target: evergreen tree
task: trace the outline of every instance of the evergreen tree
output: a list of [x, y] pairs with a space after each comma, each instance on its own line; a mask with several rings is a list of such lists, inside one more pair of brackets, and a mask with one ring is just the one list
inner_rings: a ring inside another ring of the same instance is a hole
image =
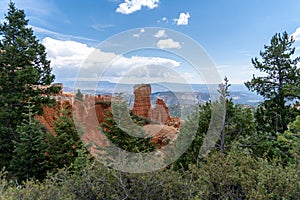
[[296, 118], [296, 120], [292, 122], [288, 125], [289, 131], [293, 132], [293, 133], [298, 135], [299, 138], [300, 136], [300, 116], [299, 114]]
[[297, 117], [295, 121], [291, 122], [288, 126], [288, 130], [283, 133], [278, 133], [274, 134], [267, 132], [263, 134], [259, 133], [255, 133], [253, 136], [248, 138], [244, 141], [247, 147], [256, 157], [260, 157], [265, 158], [270, 161], [271, 160], [279, 161], [281, 165], [285, 165], [298, 163], [299, 167], [300, 149], [299, 131], [300, 129], [299, 123], [300, 121], [300, 117]]
[[224, 117], [225, 117], [220, 138], [220, 142], [216, 146], [223, 152], [225, 152], [226, 148], [229, 148], [232, 142], [237, 141], [245, 137], [250, 136], [255, 133], [255, 128], [253, 116], [252, 111], [249, 107], [242, 105], [237, 104], [235, 105], [230, 97], [229, 87], [230, 87], [229, 81], [226, 76], [224, 79], [224, 83], [220, 84], [219, 87], [220, 98], [220, 102], [225, 102], [226, 112]]
[[[211, 102], [207, 102], [203, 105], [199, 105], [199, 110], [195, 109], [194, 108], [195, 112], [191, 114], [185, 122], [181, 124], [180, 130], [174, 145], [179, 152], [183, 152], [183, 150], [187, 148], [187, 150], [172, 164], [172, 168], [176, 170], [183, 168], [187, 170], [190, 164], [196, 164], [202, 144], [203, 144], [204, 138], [208, 130], [211, 118]], [[195, 129], [197, 131], [195, 134]], [[192, 142], [190, 143], [191, 138]], [[190, 144], [190, 146], [186, 145]]]
[[[285, 103], [289, 100], [299, 99], [300, 95], [299, 91], [300, 85], [300, 69], [296, 67], [300, 57], [292, 58], [295, 52], [295, 48], [292, 47], [294, 42], [293, 38], [288, 36], [286, 32], [282, 34], [276, 34], [272, 37], [270, 46], [264, 45], [264, 51], [259, 52], [262, 59], [260, 62], [257, 58], [252, 59], [253, 66], [261, 72], [265, 72], [266, 76], [257, 77], [253, 76], [252, 80], [245, 83], [245, 84], [249, 90], [254, 91], [261, 95], [265, 98], [265, 102], [259, 107], [257, 115], [258, 129], [263, 129], [263, 131], [284, 132], [287, 128], [288, 123], [295, 117], [291, 111], [291, 107]], [[265, 129], [266, 125], [270, 129]]]
[[[236, 141], [242, 141], [242, 139], [252, 135], [255, 131], [255, 126], [253, 116], [251, 109], [245, 106], [239, 105], [235, 105], [230, 97], [229, 89], [230, 85], [227, 78], [225, 76], [224, 83], [219, 85], [220, 100], [216, 102], [207, 102], [203, 105], [199, 105], [199, 112], [198, 119], [194, 117], [190, 119], [186, 122], [190, 127], [195, 127], [192, 122], [198, 120], [199, 125], [196, 135], [193, 136], [194, 138], [190, 146], [186, 152], [173, 164], [173, 168], [177, 169], [181, 167], [188, 169], [188, 164], [196, 164], [199, 154], [200, 150], [208, 131], [212, 118], [212, 112], [214, 108], [220, 107], [221, 104], [225, 103], [226, 112], [224, 116], [221, 133], [217, 133], [219, 138], [216, 144], [216, 148], [221, 150], [224, 153], [226, 149], [230, 149], [232, 143]], [[179, 141], [182, 137], [185, 137], [180, 134], [189, 134], [188, 132], [181, 133], [177, 136]]]
[[79, 90], [81, 89], [78, 89], [76, 95], [76, 99], [80, 101], [83, 101], [83, 95], [81, 91]]
[[[229, 102], [227, 98], [229, 95], [229, 87], [232, 85], [228, 83], [229, 81], [225, 75], [224, 82], [226, 82], [221, 84], [220, 83], [218, 92], [220, 93], [220, 101], [221, 105], [224, 101], [225, 105], [226, 109], [227, 107], [228, 105], [232, 105], [230, 100]], [[228, 118], [227, 109], [226, 110], [226, 112], [224, 116], [223, 117], [223, 122], [221, 134], [220, 143], [220, 148], [223, 153], [224, 153], [225, 149], [225, 128], [228, 122]], [[227, 116], [227, 121], [226, 119]]]
[[129, 109], [125, 102], [121, 101], [116, 102], [112, 102], [113, 108], [113, 113], [109, 112], [107, 118], [106, 116], [105, 122], [100, 125], [104, 133], [107, 137], [111, 143], [120, 148], [127, 151], [137, 153], [154, 151], [155, 147], [150, 141], [152, 137], [146, 137], [145, 132], [141, 127], [136, 124], [142, 122], [135, 122], [131, 120], [129, 113]]
[[51, 148], [49, 153], [52, 165], [54, 169], [62, 168], [66, 166], [69, 166], [74, 163], [78, 155], [78, 149], [84, 149], [84, 147], [80, 137], [82, 133], [81, 130], [77, 129], [74, 123], [73, 118], [68, 109], [61, 110], [61, 114], [55, 122], [54, 120], [54, 128], [56, 135], [51, 136], [50, 140]]
[[18, 135], [17, 126], [21, 125], [23, 120], [24, 106], [28, 101], [32, 102], [35, 106], [34, 110], [41, 114], [43, 104], [48, 104], [56, 102], [50, 99], [49, 94], [58, 92], [58, 88], [54, 87], [47, 87], [54, 81], [54, 75], [51, 74], [50, 62], [46, 58], [45, 48], [35, 37], [32, 29], [28, 27], [28, 21], [25, 17], [24, 11], [16, 8], [14, 3], [10, 2], [8, 12], [3, 23], [0, 24], [0, 109], [0, 137], [1, 141], [0, 148], [0, 167], [7, 166], [12, 156], [13, 147], [12, 140], [18, 141]]
[[9, 168], [12, 172], [18, 179], [18, 180], [23, 181], [27, 179], [34, 178], [41, 180], [46, 176], [47, 170], [49, 170], [49, 159], [47, 155], [50, 147], [47, 138], [49, 133], [43, 132], [42, 127], [38, 120], [34, 119], [34, 114], [32, 111], [33, 106], [30, 105], [25, 107], [28, 108], [29, 112], [27, 115], [28, 119], [24, 120], [23, 124], [17, 127], [17, 131], [19, 135], [19, 139], [13, 141], [14, 147], [13, 155], [11, 163]]

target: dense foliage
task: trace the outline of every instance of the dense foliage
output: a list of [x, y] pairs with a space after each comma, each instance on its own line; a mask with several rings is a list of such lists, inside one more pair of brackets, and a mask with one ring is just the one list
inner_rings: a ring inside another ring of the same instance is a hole
[[[248, 106], [236, 105], [235, 106], [229, 94], [229, 90], [230, 84], [225, 76], [224, 84], [219, 85], [220, 101], [212, 103], [213, 102], [207, 102], [203, 105], [199, 105], [199, 115], [197, 115], [198, 120], [194, 117], [190, 119], [186, 122], [190, 128], [188, 131], [192, 132], [193, 126], [190, 121], [199, 121], [197, 132], [196, 134], [192, 136], [193, 140], [187, 151], [173, 164], [173, 168], [177, 169], [181, 167], [187, 169], [189, 164], [196, 164], [198, 159], [199, 153], [205, 137], [208, 131], [210, 125], [215, 126], [212, 124], [210, 124], [212, 116], [212, 111], [214, 104], [223, 102], [225, 103], [226, 113], [224, 113], [224, 121], [222, 125], [222, 130], [218, 135], [220, 136], [216, 143], [215, 147], [223, 152], [229, 151], [231, 147], [234, 143], [239, 141], [243, 138], [249, 137], [253, 135], [255, 131], [255, 127], [254, 120], [251, 109]], [[180, 131], [178, 140], [182, 140], [181, 132]]]
[[83, 133], [84, 130], [79, 128], [75, 126], [71, 112], [69, 109], [65, 108], [61, 112], [56, 121], [54, 121], [54, 125], [55, 135], [49, 135], [49, 143], [50, 147], [49, 152], [50, 163], [52, 170], [71, 166], [75, 161], [78, 156], [78, 151], [82, 150], [86, 155], [86, 151], [83, 143], [80, 137]]
[[0, 179], [0, 197], [3, 199], [22, 199], [26, 200], [39, 199], [144, 199], [208, 199], [297, 199], [300, 195], [300, 177], [294, 166], [283, 167], [282, 165], [271, 163], [263, 159], [257, 159], [233, 149], [228, 155], [218, 152], [212, 153], [202, 161], [200, 168], [192, 164], [187, 171], [176, 171], [169, 169], [148, 173], [138, 174], [121, 172], [113, 169], [109, 169], [98, 163], [91, 164], [76, 173], [70, 173], [68, 170], [64, 169], [55, 174], [50, 174], [48, 178], [41, 183], [32, 180], [21, 186], [13, 182], [7, 182], [3, 174]]
[[136, 116], [132, 119], [129, 113], [129, 108], [127, 104], [121, 100], [122, 101], [112, 102], [113, 112], [107, 111], [108, 115], [105, 120], [106, 121], [101, 124], [101, 128], [111, 143], [111, 145], [114, 145], [123, 150], [131, 152], [140, 153], [152, 151], [155, 149], [155, 145], [151, 141], [152, 137], [148, 137], [144, 131], [141, 126], [137, 126], [137, 124], [143, 125], [146, 121]]
[[56, 87], [47, 87], [54, 81], [54, 76], [51, 72], [50, 62], [47, 60], [45, 48], [35, 37], [32, 29], [28, 27], [28, 21], [25, 17], [24, 11], [16, 8], [14, 3], [10, 2], [8, 12], [4, 20], [0, 25], [0, 111], [0, 167], [8, 166], [12, 157], [14, 149], [13, 141], [19, 140], [18, 126], [23, 122], [24, 116], [21, 114], [26, 112], [24, 105], [30, 102], [35, 105], [34, 110], [41, 114], [43, 104], [49, 104], [55, 102], [48, 97], [52, 93], [57, 92]]
[[47, 171], [51, 169], [49, 163], [49, 158], [47, 154], [50, 149], [48, 138], [51, 134], [42, 130], [42, 126], [37, 119], [34, 118], [34, 113], [32, 113], [33, 106], [29, 105], [25, 107], [28, 108], [28, 114], [25, 115], [28, 117], [17, 129], [19, 135], [19, 139], [13, 141], [14, 147], [13, 155], [12, 160], [9, 167], [10, 171], [17, 177], [19, 181], [23, 181], [30, 178], [34, 178], [39, 180], [43, 180], [47, 173]]

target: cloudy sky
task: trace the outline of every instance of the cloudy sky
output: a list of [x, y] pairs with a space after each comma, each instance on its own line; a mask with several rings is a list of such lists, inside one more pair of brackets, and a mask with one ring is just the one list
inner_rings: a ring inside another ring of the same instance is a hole
[[[158, 82], [162, 81], [195, 83], [206, 82], [214, 75], [221, 77], [227, 76], [231, 83], [241, 83], [252, 78], [252, 73], [256, 73], [251, 64], [251, 58], [258, 56], [264, 45], [268, 44], [274, 34], [286, 31], [296, 39], [295, 47], [300, 48], [300, 0], [217, 0], [213, 1], [191, 0], [44, 0], [14, 0], [18, 8], [24, 9], [30, 25], [39, 39], [46, 47], [56, 78], [56, 82], [65, 82], [75, 80], [95, 81], [106, 80], [114, 82], [122, 81], [127, 82]], [[8, 0], [0, 0], [0, 20], [2, 21], [7, 10]], [[213, 67], [217, 70], [207, 70]], [[300, 51], [295, 52], [300, 55]]]

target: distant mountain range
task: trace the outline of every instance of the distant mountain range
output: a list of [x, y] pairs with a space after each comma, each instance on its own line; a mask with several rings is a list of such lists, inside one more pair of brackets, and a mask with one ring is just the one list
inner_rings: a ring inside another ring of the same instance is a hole
[[[169, 106], [180, 103], [183, 104], [194, 104], [196, 100], [198, 102], [203, 103], [211, 99], [214, 94], [217, 93], [218, 85], [194, 84], [189, 85], [185, 84], [175, 83], [165, 83], [155, 83], [151, 84], [152, 91], [151, 98], [151, 103], [154, 105], [157, 98], [163, 99], [166, 103]], [[75, 86], [74, 82], [70, 82], [64, 83], [64, 92], [71, 92], [76, 93], [78, 87], [81, 91], [81, 92], [85, 94], [89, 94], [96, 95], [100, 94], [103, 95], [112, 95], [123, 94], [132, 106], [134, 100], [133, 91], [134, 84], [125, 84], [113, 83], [108, 81], [92, 82], [81, 82], [77, 81]], [[263, 101], [262, 97], [256, 94], [251, 92], [242, 84], [232, 84], [229, 89], [230, 91], [230, 97], [233, 99], [234, 103], [241, 104], [246, 104], [252, 106], [256, 106]]]

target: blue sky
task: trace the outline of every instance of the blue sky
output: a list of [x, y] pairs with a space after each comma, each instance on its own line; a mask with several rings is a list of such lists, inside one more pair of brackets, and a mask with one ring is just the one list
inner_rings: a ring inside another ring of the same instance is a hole
[[[295, 47], [300, 47], [300, 0], [217, 0], [213, 1], [195, 0], [71, 0], [14, 0], [18, 8], [24, 9], [30, 24], [41, 42], [46, 46], [51, 63], [58, 82], [65, 82], [72, 79], [82, 69], [88, 70], [88, 66], [84, 66], [86, 58], [98, 47], [98, 56], [114, 59], [118, 56], [121, 61], [109, 76], [102, 77], [106, 80], [119, 81], [120, 77], [127, 73], [129, 79], [139, 81], [133, 75], [147, 73], [151, 77], [151, 65], [165, 65], [169, 67], [163, 72], [155, 72], [165, 74], [157, 77], [156, 81], [163, 81], [167, 70], [174, 71], [185, 79], [189, 82], [201, 82], [195, 72], [191, 68], [190, 64], [180, 57], [168, 52], [173, 49], [181, 49], [178, 54], [188, 51], [185, 47], [186, 42], [180, 41], [179, 36], [170, 37], [172, 31], [182, 33], [200, 45], [207, 53], [215, 65], [221, 77], [227, 76], [231, 83], [242, 83], [250, 79], [255, 71], [251, 64], [251, 58], [259, 55], [259, 51], [267, 44], [275, 33], [286, 31], [296, 39]], [[143, 30], [149, 31], [146, 27], [157, 27], [153, 34], [157, 33], [161, 30], [166, 32], [160, 32], [162, 36], [156, 38], [162, 40], [164, 46], [159, 46], [157, 41], [156, 45], [159, 49], [151, 51], [143, 50], [136, 52], [130, 52], [126, 55], [120, 55], [112, 44], [111, 47], [97, 46], [117, 34], [130, 30], [127, 34], [123, 35], [124, 40], [132, 41], [129, 37], [135, 38], [132, 43], [141, 43], [148, 38], [142, 38]], [[8, 0], [0, 0], [0, 20], [4, 20], [4, 15], [7, 11]], [[131, 68], [134, 61], [145, 63], [146, 68], [134, 68], [135, 73], [122, 71]], [[121, 72], [115, 75], [111, 74], [116, 71]], [[131, 63], [122, 66], [122, 63]], [[94, 78], [99, 80], [99, 76]]]

